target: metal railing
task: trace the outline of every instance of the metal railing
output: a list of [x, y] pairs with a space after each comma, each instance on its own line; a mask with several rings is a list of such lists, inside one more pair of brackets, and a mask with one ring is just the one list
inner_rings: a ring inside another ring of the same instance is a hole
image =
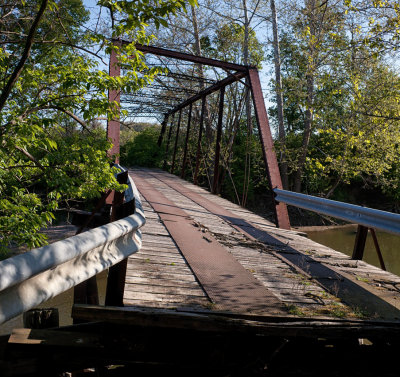
[[140, 249], [142, 243], [140, 229], [145, 223], [145, 218], [137, 190], [132, 181], [132, 190], [136, 206], [135, 214], [125, 218], [87, 231], [83, 233], [49, 245], [35, 249], [0, 262], [0, 324], [83, 282], [110, 267], [115, 265]]
[[358, 224], [352, 259], [356, 259], [361, 260], [363, 257], [368, 231], [372, 232], [371, 233], [381, 268], [386, 271], [385, 264], [383, 258], [378, 242], [375, 230], [376, 229], [395, 234], [400, 234], [400, 214], [397, 214], [341, 202], [331, 200], [293, 192], [275, 188], [274, 191], [276, 201], [318, 213], [326, 215], [352, 223]]
[[326, 215], [370, 228], [377, 229], [392, 233], [400, 234], [400, 214], [396, 214], [384, 211], [331, 200], [279, 189], [274, 189], [275, 196], [275, 200], [284, 203], [311, 211]]

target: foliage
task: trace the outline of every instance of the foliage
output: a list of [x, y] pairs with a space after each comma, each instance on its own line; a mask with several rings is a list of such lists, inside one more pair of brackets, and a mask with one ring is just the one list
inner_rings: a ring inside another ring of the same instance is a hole
[[121, 158], [121, 163], [127, 166], [156, 167], [161, 168], [164, 157], [164, 149], [157, 146], [157, 143], [160, 132], [160, 127], [156, 126], [149, 126], [140, 132], [136, 132], [132, 135], [130, 140], [125, 143], [122, 149]]
[[[111, 146], [106, 140], [101, 124], [95, 119], [110, 119], [116, 116], [119, 110], [115, 103], [108, 103], [107, 90], [112, 89], [132, 93], [153, 80], [160, 70], [155, 67], [149, 69], [141, 59], [142, 54], [135, 50], [135, 42], [146, 43], [152, 38], [146, 35], [146, 26], [152, 22], [158, 27], [166, 25], [166, 16], [185, 6], [184, 0], [129, 1], [105, 0], [99, 1], [99, 6], [107, 8], [110, 18], [102, 30], [88, 27], [89, 13], [81, 0], [11, 0], [0, 6], [0, 146], [0, 247], [6, 247], [11, 242], [32, 247], [42, 245], [45, 241], [39, 230], [54, 218], [54, 212], [65, 200], [94, 198], [106, 189], [123, 189], [116, 181], [106, 152]], [[118, 51], [120, 64], [127, 70], [123, 77], [110, 77], [102, 59], [112, 48]], [[132, 42], [114, 45], [110, 37], [122, 37]]]
[[[218, 59], [231, 62], [235, 62], [240, 64], [244, 64], [243, 56], [244, 44], [244, 27], [236, 22], [223, 23], [216, 31], [216, 34], [211, 45], [207, 45], [207, 39], [203, 39], [203, 46], [206, 47], [206, 52], [212, 56]], [[250, 58], [249, 60], [251, 65], [254, 65], [261, 70], [261, 64], [264, 58], [264, 51], [262, 46], [256, 36], [255, 32], [252, 29], [249, 33], [248, 49], [250, 54]]]
[[[360, 184], [377, 187], [383, 191], [395, 195], [400, 182], [394, 174], [399, 160], [398, 148], [400, 131], [398, 96], [399, 74], [385, 61], [385, 56], [377, 54], [378, 48], [371, 43], [365, 43], [365, 36], [361, 33], [360, 28], [349, 15], [340, 8], [336, 9], [332, 6], [326, 11], [335, 16], [336, 24], [334, 29], [327, 27], [319, 33], [319, 44], [314, 45], [318, 52], [312, 56], [312, 103], [308, 100], [310, 92], [306, 78], [310, 71], [310, 54], [308, 50], [312, 39], [307, 28], [303, 27], [298, 18], [294, 18], [288, 30], [281, 35], [282, 66], [285, 106], [286, 140], [285, 150], [292, 184], [299, 161], [301, 148], [304, 142], [305, 121], [307, 109], [312, 105], [312, 127], [303, 172], [303, 190], [313, 193], [322, 193], [327, 196], [333, 195], [336, 189], [344, 184]], [[271, 109], [270, 113], [273, 117], [277, 111]]]

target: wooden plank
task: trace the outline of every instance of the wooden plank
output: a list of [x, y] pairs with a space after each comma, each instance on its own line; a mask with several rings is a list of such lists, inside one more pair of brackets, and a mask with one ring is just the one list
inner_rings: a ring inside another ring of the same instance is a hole
[[164, 255], [157, 255], [159, 256], [144, 254], [135, 254], [130, 256], [130, 258], [129, 258], [131, 262], [137, 260], [137, 261], [141, 261], [147, 263], [162, 263], [169, 264], [173, 263], [176, 265], [183, 265], [187, 266], [185, 261], [181, 256], [177, 255], [168, 256]]
[[173, 275], [173, 278], [168, 279], [164, 276], [159, 276], [158, 278], [154, 277], [155, 278], [137, 276], [131, 277], [133, 276], [127, 276], [126, 281], [127, 284], [138, 284], [158, 286], [162, 286], [169, 287], [174, 286], [187, 287], [196, 288], [201, 290], [200, 286], [196, 281], [180, 279]]
[[[139, 293], [163, 294], [168, 295], [196, 296], [205, 297], [204, 291], [198, 286], [193, 287], [173, 285], [158, 285], [140, 284], [136, 282], [131, 284], [127, 281], [127, 287], [130, 292], [134, 294]], [[126, 297], [131, 297], [127, 295]]]
[[167, 271], [161, 270], [154, 270], [152, 271], [148, 269], [144, 270], [135, 269], [131, 269], [127, 275], [129, 277], [142, 277], [159, 280], [161, 284], [163, 279], [170, 280], [187, 281], [198, 282], [194, 276], [190, 271], [180, 272], [172, 271], [172, 273], [168, 273]]
[[263, 321], [259, 321], [262, 317], [253, 317], [258, 320], [250, 320], [251, 316], [246, 319], [229, 318], [216, 314], [203, 314], [192, 312], [143, 308], [115, 308], [94, 306], [74, 305], [72, 314], [74, 318], [91, 321], [110, 321], [144, 327], [172, 328], [177, 329], [196, 330], [204, 332], [231, 333], [261, 334], [270, 336], [289, 337], [308, 337], [315, 338], [320, 337], [339, 338], [353, 338], [376, 337], [384, 339], [397, 339], [400, 335], [400, 322], [366, 322], [342, 320], [324, 320], [319, 318], [314, 320], [292, 319], [280, 317], [265, 316]]
[[135, 300], [139, 300], [143, 302], [147, 301], [152, 302], [163, 302], [186, 304], [191, 303], [191, 304], [195, 303], [200, 305], [202, 304], [207, 305], [210, 301], [203, 296], [190, 294], [183, 295], [177, 294], [164, 294], [166, 293], [161, 294], [155, 293], [137, 292], [127, 291], [125, 292], [125, 300], [129, 300], [131, 299]]

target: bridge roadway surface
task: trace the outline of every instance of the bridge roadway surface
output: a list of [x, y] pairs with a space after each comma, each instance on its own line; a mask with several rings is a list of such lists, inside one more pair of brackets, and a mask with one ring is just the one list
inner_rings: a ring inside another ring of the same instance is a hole
[[311, 241], [300, 232], [277, 229], [271, 222], [239, 206], [164, 171], [137, 168], [129, 171], [141, 195], [147, 222], [143, 229], [143, 244], [141, 250], [129, 258], [125, 285], [124, 306], [188, 310], [214, 313], [219, 311], [261, 316], [290, 316], [365, 319], [383, 319], [397, 322], [400, 317], [400, 277], [381, 270], [362, 261], [352, 260], [346, 255]]

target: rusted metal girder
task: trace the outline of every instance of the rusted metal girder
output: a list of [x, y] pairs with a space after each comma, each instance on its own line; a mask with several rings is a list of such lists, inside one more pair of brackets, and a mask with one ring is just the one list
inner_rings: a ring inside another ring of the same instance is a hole
[[225, 87], [223, 86], [220, 91], [219, 109], [217, 129], [216, 142], [216, 146], [214, 164], [213, 180], [212, 191], [213, 194], [216, 194], [218, 190], [219, 172], [220, 149], [221, 147], [222, 127], [223, 119], [224, 99], [225, 91]]
[[230, 75], [224, 79], [207, 88], [195, 95], [186, 100], [182, 103], [174, 108], [168, 113], [170, 114], [174, 113], [191, 104], [199, 100], [203, 97], [213, 93], [221, 89], [221, 88], [231, 84], [241, 79], [247, 75], [247, 72], [237, 72], [231, 75]]
[[368, 234], [368, 231], [370, 231], [378, 258], [380, 263], [381, 269], [386, 271], [386, 267], [383, 258], [377, 238], [375, 230], [373, 228], [369, 228], [362, 225], [358, 225], [357, 230], [355, 242], [352, 257], [352, 259], [357, 260], [362, 260], [364, 255], [365, 247]]
[[[268, 177], [271, 189], [277, 188], [282, 189], [282, 183], [272, 137], [271, 133], [266, 109], [261, 87], [258, 71], [254, 68], [249, 68], [249, 79], [252, 93], [256, 119], [258, 124], [260, 137], [262, 145], [263, 155], [266, 167]], [[279, 228], [290, 229], [290, 224], [286, 204], [282, 203], [276, 203], [274, 200], [274, 205], [276, 220], [276, 224]]]
[[173, 129], [175, 115], [173, 113], [172, 116], [170, 127], [169, 129], [168, 136], [166, 146], [165, 156], [163, 164], [163, 168], [165, 171], [167, 164], [167, 162], [169, 150], [170, 141]]
[[202, 99], [201, 113], [200, 118], [199, 129], [197, 146], [196, 159], [196, 164], [194, 178], [194, 184], [197, 185], [198, 181], [198, 174], [200, 165], [201, 149], [201, 144], [203, 128], [204, 117], [206, 104], [206, 96], [203, 96]]
[[170, 172], [173, 173], [174, 171], [175, 166], [176, 154], [178, 142], [180, 127], [181, 120], [182, 114], [182, 108], [179, 112], [179, 114], [177, 128], [175, 141], [173, 155], [172, 163]]
[[[119, 117], [108, 121], [107, 124], [107, 138], [110, 139], [113, 145], [111, 149], [108, 152], [109, 156], [115, 156], [114, 162], [119, 164], [120, 142], [120, 124]], [[120, 67], [118, 63], [117, 53], [113, 48], [110, 55], [109, 72], [110, 77], [120, 77]], [[108, 99], [110, 103], [115, 102], [119, 108], [120, 106], [120, 92], [109, 88]], [[116, 41], [115, 44], [119, 44]]]
[[378, 241], [375, 230], [372, 228], [370, 228], [371, 235], [373, 239], [374, 244], [377, 254], [380, 264], [382, 270], [386, 271], [386, 267], [384, 261]]
[[368, 233], [368, 227], [366, 227], [362, 225], [358, 225], [355, 242], [352, 257], [352, 259], [357, 260], [362, 260], [365, 248], [366, 241]]
[[184, 150], [184, 154], [182, 163], [181, 178], [183, 178], [185, 174], [186, 165], [187, 161], [187, 154], [189, 138], [190, 129], [191, 125], [192, 111], [192, 104], [189, 105], [188, 120], [186, 134]]
[[168, 115], [166, 115], [163, 120], [161, 130], [157, 144], [159, 148], [161, 145], [163, 140], [164, 134], [165, 134], [168, 121]]
[[[152, 46], [147, 46], [139, 44], [135, 44], [136, 49], [144, 53], [150, 53], [158, 56], [162, 56], [191, 62], [225, 69], [238, 71], [247, 72], [247, 66], [227, 62], [194, 55], [166, 49]], [[122, 43], [128, 43], [130, 42], [124, 41]]]

